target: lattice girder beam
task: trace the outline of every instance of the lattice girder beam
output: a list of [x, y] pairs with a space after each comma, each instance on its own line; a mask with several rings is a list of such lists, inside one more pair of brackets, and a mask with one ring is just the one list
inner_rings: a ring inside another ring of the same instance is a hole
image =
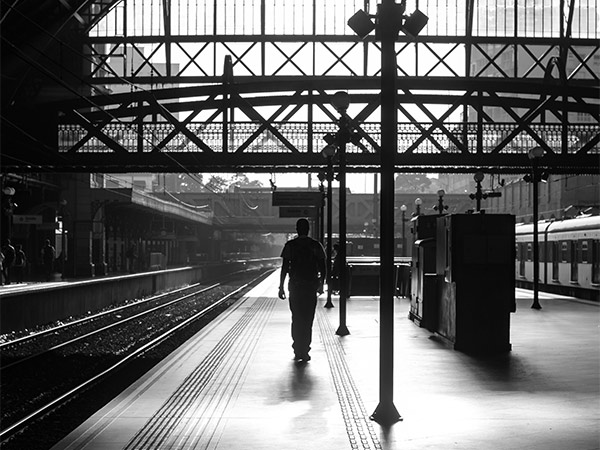
[[[353, 120], [367, 146], [359, 149], [368, 159], [354, 158], [350, 171], [371, 171], [377, 164], [374, 158], [378, 151], [378, 120], [371, 119], [379, 107], [378, 77], [364, 78], [357, 82], [356, 78], [316, 79], [303, 77], [295, 80], [248, 81], [239, 79], [220, 85], [101, 96], [52, 105], [64, 114], [62, 127], [79, 126], [85, 133], [74, 134], [66, 148], [63, 140], [54, 165], [67, 172], [88, 163], [94, 171], [115, 171], [111, 158], [118, 156], [120, 171], [143, 170], [151, 151], [158, 160], [151, 164], [169, 171], [180, 171], [189, 167], [199, 171], [219, 171], [230, 164], [239, 167], [226, 153], [235, 153], [248, 169], [259, 170], [255, 161], [261, 161], [264, 153], [247, 151], [265, 130], [280, 146], [278, 151], [265, 152], [268, 165], [285, 170], [295, 167], [304, 170], [318, 170], [323, 164], [318, 151], [313, 153], [313, 141], [306, 147], [298, 147], [291, 139], [289, 122], [300, 106], [317, 107], [333, 120], [331, 124], [304, 121], [296, 127], [305, 130], [335, 130], [335, 113], [331, 108], [329, 91], [347, 89], [353, 103], [364, 105]], [[495, 79], [421, 79], [402, 79], [397, 108], [413, 123], [399, 124], [399, 139], [410, 139], [399, 146], [398, 170], [419, 171], [463, 171], [479, 165], [494, 166], [500, 164], [511, 170], [524, 170], [529, 162], [522, 158], [528, 150], [524, 145], [542, 145], [552, 157], [557, 171], [598, 171], [598, 146], [594, 143], [600, 126], [597, 97], [599, 87], [582, 79], [568, 84], [519, 81], [498, 83]], [[595, 120], [594, 124], [571, 132], [571, 141], [558, 152], [545, 142], [548, 127], [552, 128], [552, 138], [576, 128], [567, 123], [547, 124], [540, 119], [543, 111], [551, 111], [558, 117], [566, 111], [587, 114]], [[224, 134], [232, 124], [219, 121], [221, 112], [238, 109], [255, 124], [239, 122], [232, 125], [247, 127], [246, 137], [237, 135], [234, 148], [226, 149], [205, 140], [218, 129]], [[462, 105], [481, 112], [475, 121], [450, 122], [448, 117]], [[511, 124], [488, 123], [490, 118], [482, 112], [489, 107], [503, 108], [513, 120]], [[23, 170], [10, 156], [10, 151], [3, 153], [3, 170]], [[406, 105], [414, 105], [430, 120], [420, 124], [406, 109]], [[277, 111], [266, 119], [259, 110], [262, 106], [278, 106]], [[445, 111], [434, 114], [428, 107], [432, 104], [445, 105]], [[192, 121], [204, 110], [211, 114], [204, 122]], [[168, 160], [177, 161], [182, 158], [192, 166], [175, 164], [169, 169]], [[118, 141], [118, 133], [129, 135], [128, 146]], [[171, 144], [180, 134], [185, 140], [174, 149]], [[431, 90], [443, 87], [448, 94], [430, 94]], [[325, 144], [317, 140], [323, 136], [316, 131], [314, 148]], [[445, 170], [438, 165], [440, 160], [447, 160], [449, 165]], [[178, 120], [177, 113], [188, 113], [186, 120]], [[288, 106], [293, 107], [292, 113], [282, 117]], [[39, 165], [35, 160], [28, 160], [27, 167]], [[182, 153], [193, 154], [190, 163]], [[98, 106], [96, 111], [89, 111], [90, 104]], [[538, 92], [539, 98], [531, 97], [532, 92]], [[273, 93], [290, 92], [290, 94], [268, 95]], [[159, 122], [148, 117], [162, 118]], [[490, 157], [485, 163], [481, 158]]]

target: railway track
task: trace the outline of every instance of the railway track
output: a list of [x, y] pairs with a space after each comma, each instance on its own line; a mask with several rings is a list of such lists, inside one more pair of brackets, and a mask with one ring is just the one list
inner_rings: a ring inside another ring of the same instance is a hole
[[18, 433], [22, 433], [42, 417], [64, 405], [137, 359], [191, 327], [203, 321], [207, 323], [253, 285], [262, 280], [271, 271], [263, 271], [258, 274], [254, 271], [231, 281], [205, 286], [194, 285], [117, 308], [1, 345], [2, 359], [0, 383], [2, 396], [2, 422], [0, 426], [0, 443], [4, 444]]

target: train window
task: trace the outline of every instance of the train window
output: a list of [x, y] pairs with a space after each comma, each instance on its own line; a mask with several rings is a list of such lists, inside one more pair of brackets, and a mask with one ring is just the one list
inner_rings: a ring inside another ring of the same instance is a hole
[[552, 279], [556, 282], [559, 278], [559, 263], [558, 265], [559, 257], [559, 243], [555, 241], [551, 243], [552, 245], [552, 253], [551, 257], [552, 261]]
[[539, 245], [539, 262], [545, 262], [546, 260], [546, 244], [545, 242], [541, 242], [537, 245]]
[[566, 242], [561, 242], [561, 262], [567, 262], [568, 260], [568, 249], [569, 251], [568, 243]]
[[588, 241], [581, 241], [581, 263], [587, 263], [589, 262], [588, 257]]

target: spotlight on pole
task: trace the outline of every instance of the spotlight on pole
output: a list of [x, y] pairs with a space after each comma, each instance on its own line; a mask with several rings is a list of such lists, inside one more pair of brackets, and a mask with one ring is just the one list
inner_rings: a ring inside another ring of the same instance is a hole
[[375, 29], [375, 25], [371, 19], [371, 16], [364, 11], [359, 9], [347, 22], [351, 29], [363, 40], [368, 35]]
[[417, 36], [428, 23], [428, 17], [419, 10], [415, 10], [411, 15], [406, 18], [402, 27], [402, 31], [407, 35], [413, 38]]

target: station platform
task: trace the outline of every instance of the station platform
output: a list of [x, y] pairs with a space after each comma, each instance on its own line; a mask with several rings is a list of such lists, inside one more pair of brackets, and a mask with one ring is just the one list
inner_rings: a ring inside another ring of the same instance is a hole
[[277, 299], [278, 270], [255, 288], [245, 298], [197, 334], [63, 440], [52, 450], [179, 449], [250, 450], [445, 449], [472, 449], [587, 450], [600, 448], [600, 307], [554, 295], [540, 294], [541, 311], [531, 309], [531, 291], [517, 290], [517, 312], [511, 316], [511, 353], [479, 359], [454, 350], [439, 338], [408, 320], [408, 299], [395, 299], [395, 404], [403, 420], [385, 428], [368, 418], [379, 402], [379, 315], [377, 299], [370, 297], [351, 297], [347, 303], [347, 323], [350, 335], [337, 337], [339, 308], [324, 309], [325, 298], [321, 295], [313, 328], [312, 361], [299, 366], [292, 359], [288, 302]]

